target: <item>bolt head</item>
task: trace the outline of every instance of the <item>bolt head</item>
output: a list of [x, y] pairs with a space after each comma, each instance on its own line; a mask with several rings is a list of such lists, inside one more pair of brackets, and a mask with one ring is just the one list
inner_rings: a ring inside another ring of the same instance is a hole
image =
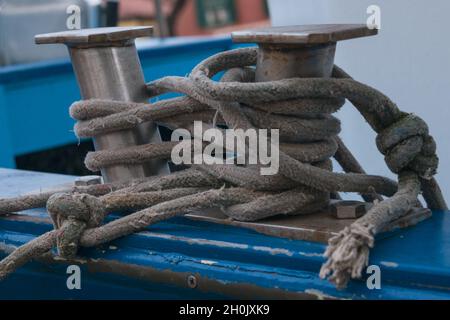
[[370, 207], [369, 203], [357, 201], [338, 201], [330, 205], [332, 206], [330, 208], [331, 213], [335, 218], [340, 219], [356, 219], [362, 216], [367, 212]]
[[197, 286], [197, 278], [193, 275], [189, 275], [187, 279], [187, 283], [190, 288], [196, 288]]

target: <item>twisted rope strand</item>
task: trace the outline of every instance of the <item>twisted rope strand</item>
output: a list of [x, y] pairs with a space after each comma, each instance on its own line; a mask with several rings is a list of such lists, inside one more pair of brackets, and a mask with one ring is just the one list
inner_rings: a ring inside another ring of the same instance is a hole
[[[193, 133], [193, 120], [209, 121], [213, 128], [220, 122], [230, 128], [243, 130], [263, 128], [280, 130], [279, 174], [271, 176], [258, 175], [259, 165], [193, 165], [189, 168], [166, 176], [146, 178], [135, 182], [94, 186], [82, 189], [70, 188], [64, 193], [51, 193], [0, 200], [0, 212], [12, 212], [46, 204], [55, 229], [18, 248], [0, 263], [0, 278], [5, 277], [20, 266], [57, 246], [60, 256], [68, 258], [75, 256], [79, 246], [95, 246], [144, 229], [154, 223], [203, 208], [218, 207], [229, 217], [241, 221], [254, 221], [279, 214], [308, 214], [322, 209], [328, 205], [330, 196], [338, 197], [337, 192], [359, 192], [366, 201], [377, 201], [368, 213], [330, 240], [325, 256], [329, 259], [322, 267], [320, 275], [328, 278], [340, 287], [345, 286], [350, 278], [358, 278], [368, 262], [369, 250], [374, 246], [374, 236], [389, 222], [401, 216], [418, 204], [417, 197], [421, 188], [429, 208], [445, 210], [447, 206], [437, 183], [433, 177], [437, 168], [436, 145], [424, 121], [415, 115], [404, 113], [386, 96], [374, 89], [356, 81], [335, 65], [331, 79], [291, 79], [254, 83], [257, 48], [248, 48], [228, 51], [211, 56], [196, 66], [188, 77], [165, 77], [147, 84], [149, 97], [171, 92], [182, 93], [184, 97], [164, 100], [151, 104], [101, 100], [76, 101], [70, 108], [71, 116], [78, 120], [74, 130], [79, 137], [91, 137], [131, 128], [148, 120], [172, 128], [184, 128]], [[340, 123], [332, 114], [344, 104], [348, 98], [378, 135], [376, 143], [389, 168], [399, 175], [399, 184], [382, 176], [367, 175], [339, 137]], [[169, 159], [175, 142], [165, 142], [131, 147], [118, 150], [106, 150], [89, 153], [85, 161], [88, 169], [97, 170], [114, 165], [144, 163], [154, 159]], [[107, 214], [116, 210], [137, 211], [102, 226], [102, 221]], [[331, 156], [337, 160], [346, 173], [332, 173]], [[221, 71], [225, 71], [219, 83], [210, 79]], [[247, 152], [257, 152], [253, 146], [245, 142]], [[393, 196], [385, 201], [381, 195]], [[220, 147], [224, 147], [223, 143], [215, 142]]]

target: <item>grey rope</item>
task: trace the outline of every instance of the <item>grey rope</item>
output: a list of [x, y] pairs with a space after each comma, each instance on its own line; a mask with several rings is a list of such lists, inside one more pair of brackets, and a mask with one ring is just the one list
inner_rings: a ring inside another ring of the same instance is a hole
[[[325, 256], [329, 259], [323, 266], [320, 275], [344, 287], [350, 278], [358, 278], [368, 262], [369, 250], [374, 244], [374, 237], [384, 225], [401, 216], [418, 203], [417, 198], [421, 190], [430, 209], [448, 209], [434, 177], [438, 165], [435, 142], [429, 134], [427, 125], [417, 116], [401, 112], [388, 98], [376, 90], [354, 80], [338, 67], [334, 68], [333, 77], [329, 79], [292, 79], [255, 83], [253, 66], [256, 62], [257, 48], [233, 50], [212, 56], [195, 67], [189, 77], [165, 77], [147, 85], [149, 97], [171, 92], [183, 93], [185, 97], [163, 100], [152, 104], [99, 100], [78, 101], [70, 107], [70, 115], [77, 120], [75, 131], [78, 137], [93, 137], [103, 134], [131, 128], [143, 122], [152, 121], [170, 128], [184, 128], [192, 132], [193, 120], [201, 120], [213, 125], [222, 124], [234, 129], [273, 128], [280, 130], [280, 163], [279, 174], [272, 176], [260, 176], [255, 165], [199, 165], [161, 177], [150, 177], [136, 181], [77, 189], [72, 188], [63, 193], [39, 195], [0, 200], [0, 213], [12, 212], [46, 204], [54, 223], [55, 229], [18, 248], [0, 263], [0, 278], [5, 277], [20, 266], [57, 246], [61, 257], [69, 258], [75, 256], [79, 246], [94, 246], [144, 229], [154, 223], [201, 208], [218, 207], [231, 218], [243, 221], [253, 221], [278, 214], [303, 214], [312, 213], [328, 205], [331, 193], [336, 197], [338, 192], [359, 192], [367, 202], [377, 200], [371, 211], [330, 240]], [[376, 143], [389, 168], [399, 175], [399, 184], [382, 176], [367, 175], [339, 137], [340, 121], [331, 115], [343, 105], [345, 99], [349, 99], [378, 134]], [[145, 163], [153, 159], [169, 159], [174, 142], [165, 142], [89, 153], [85, 161], [87, 167], [93, 171], [113, 165]], [[103, 217], [115, 210], [130, 210], [134, 213], [102, 225]], [[333, 173], [330, 157], [335, 157], [346, 173]], [[220, 82], [213, 81], [211, 77], [225, 70]], [[247, 144], [248, 151], [255, 147]], [[382, 195], [392, 197], [385, 200]]]

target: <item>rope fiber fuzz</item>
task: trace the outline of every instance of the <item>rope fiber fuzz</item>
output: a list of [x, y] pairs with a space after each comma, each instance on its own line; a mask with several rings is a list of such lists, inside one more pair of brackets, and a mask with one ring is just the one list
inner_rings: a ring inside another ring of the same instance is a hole
[[[368, 263], [370, 248], [374, 247], [374, 237], [386, 224], [400, 217], [419, 203], [417, 198], [421, 191], [430, 209], [446, 210], [447, 206], [433, 177], [437, 169], [436, 143], [429, 134], [427, 125], [418, 116], [402, 112], [390, 99], [374, 89], [352, 79], [342, 70], [335, 65], [332, 78], [296, 78], [266, 82], [254, 82], [257, 48], [246, 48], [219, 53], [205, 60], [195, 67], [188, 77], [166, 77], [147, 84], [148, 98], [171, 92], [182, 93], [183, 97], [162, 100], [151, 104], [100, 100], [78, 101], [70, 107], [70, 115], [77, 120], [75, 131], [78, 137], [87, 138], [134, 127], [145, 122], [152, 121], [172, 129], [184, 128], [192, 133], [194, 120], [235, 129], [280, 129], [279, 173], [272, 176], [261, 176], [256, 165], [194, 165], [166, 176], [149, 177], [138, 180], [102, 185], [59, 193], [0, 200], [0, 212], [6, 213], [46, 205], [56, 228], [19, 248], [0, 262], [0, 278], [5, 277], [20, 266], [57, 246], [59, 254], [64, 258], [74, 257], [79, 246], [92, 247], [141, 230], [154, 223], [200, 209], [218, 207], [230, 218], [242, 221], [255, 221], [275, 215], [311, 214], [328, 206], [330, 197], [342, 192], [355, 192], [374, 204], [370, 211], [330, 240], [325, 255], [328, 259], [320, 272], [321, 277], [327, 277], [339, 287], [344, 287], [350, 279], [360, 277], [363, 269]], [[377, 133], [377, 147], [385, 157], [388, 167], [399, 176], [399, 184], [383, 176], [367, 175], [339, 137], [340, 121], [332, 115], [344, 104], [345, 99], [349, 100]], [[145, 163], [155, 159], [170, 159], [174, 141], [93, 152], [86, 157], [86, 167], [95, 171], [112, 165]], [[101, 224], [107, 213], [123, 209], [133, 213], [105, 224]], [[331, 157], [335, 158], [347, 173], [332, 172]], [[222, 70], [223, 74], [220, 82], [211, 79]]]

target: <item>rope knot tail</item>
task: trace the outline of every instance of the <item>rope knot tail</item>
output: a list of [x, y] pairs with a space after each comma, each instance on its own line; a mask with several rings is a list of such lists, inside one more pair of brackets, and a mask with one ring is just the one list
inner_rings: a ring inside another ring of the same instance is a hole
[[98, 198], [85, 194], [58, 193], [51, 196], [47, 203], [47, 209], [53, 222], [55, 228], [59, 231], [57, 235], [57, 246], [59, 255], [64, 258], [72, 258], [76, 256], [78, 249], [78, 244], [81, 236], [87, 227], [95, 227], [99, 225], [103, 219], [105, 214], [104, 206]]
[[320, 277], [323, 279], [328, 278], [331, 282], [335, 283], [338, 288], [344, 288], [347, 284], [350, 278], [360, 278], [364, 267], [368, 266], [369, 251], [374, 245], [374, 237], [370, 228], [354, 222], [351, 226], [347, 227], [334, 237], [329, 240], [329, 244], [324, 254], [328, 260], [322, 267], [320, 271]]

